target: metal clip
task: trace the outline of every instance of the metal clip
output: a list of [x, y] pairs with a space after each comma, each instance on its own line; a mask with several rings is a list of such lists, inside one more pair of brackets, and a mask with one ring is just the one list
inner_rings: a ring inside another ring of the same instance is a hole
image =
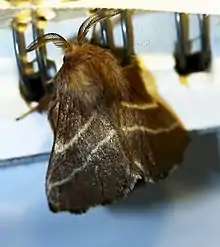
[[121, 26], [123, 41], [123, 46], [124, 44], [123, 51], [124, 51], [123, 54], [122, 66], [124, 66], [128, 64], [130, 64], [131, 56], [134, 55], [134, 49], [133, 32], [132, 23], [131, 12], [130, 10], [126, 10], [122, 12], [120, 16], [121, 17], [120, 22], [121, 20]]
[[[109, 19], [105, 19], [99, 23], [100, 27], [100, 34], [98, 38], [96, 32], [96, 27], [97, 25], [94, 26], [93, 31], [91, 42], [93, 44], [97, 44], [104, 48], [112, 50], [114, 47], [113, 36], [111, 31], [112, 29], [111, 25], [111, 21]], [[101, 9], [97, 8], [93, 10], [92, 9], [91, 13], [94, 13], [100, 10]]]
[[[47, 57], [47, 53], [46, 46], [43, 46], [36, 50], [36, 55], [38, 67], [39, 68], [41, 81], [44, 87], [45, 91], [48, 91], [52, 84], [48, 84], [47, 82], [55, 76], [56, 72], [56, 66], [54, 61], [48, 59]], [[44, 16], [40, 16], [35, 12], [33, 10], [32, 14], [32, 18], [33, 22], [32, 21], [33, 38], [34, 40], [38, 38], [39, 37], [44, 35], [44, 28], [46, 23], [46, 19]]]
[[188, 39], [188, 28], [186, 27], [188, 24], [188, 18], [187, 14], [181, 13], [175, 13], [175, 21], [177, 33], [177, 41], [175, 53], [176, 66], [175, 68], [177, 72], [181, 75], [186, 75], [195, 72], [207, 71], [209, 69], [211, 62], [211, 51], [209, 37], [209, 16], [202, 14], [198, 14], [199, 22], [200, 34], [200, 38], [201, 50], [197, 52], [193, 53], [188, 52], [188, 45], [190, 41]]
[[[98, 44], [104, 48], [109, 49], [112, 51], [121, 63], [122, 67], [128, 64], [130, 64], [130, 56], [134, 54], [133, 47], [133, 38], [131, 16], [131, 11], [129, 10], [124, 10], [120, 15], [120, 21], [122, 33], [123, 41], [123, 47], [115, 47], [114, 43], [112, 27], [112, 23], [110, 19], [106, 19], [100, 22], [100, 35], [98, 39], [94, 26], [93, 33], [91, 43], [96, 44]], [[95, 9], [91, 12], [93, 13], [99, 10], [100, 9]]]
[[108, 19], [106, 19], [100, 22], [101, 35], [100, 39], [101, 43], [101, 46], [107, 49], [111, 49], [112, 50], [114, 46], [113, 41], [112, 32], [110, 32], [111, 28], [111, 21]]
[[[55, 63], [47, 58], [46, 46], [40, 48], [36, 50], [36, 57], [33, 61], [29, 62], [27, 57], [26, 50], [25, 33], [28, 23], [21, 23], [15, 18], [12, 23], [12, 28], [14, 47], [15, 54], [19, 75], [19, 91], [27, 103], [35, 101], [38, 103], [48, 90], [51, 90], [52, 83], [49, 84], [48, 81], [53, 78], [56, 72], [56, 68]], [[44, 34], [43, 26], [42, 23], [47, 21], [43, 18], [32, 12], [33, 24], [32, 23], [33, 38], [35, 39]]]
[[37, 63], [37, 61], [35, 60], [28, 62], [26, 51], [25, 35], [25, 31], [27, 27], [27, 23], [19, 23], [15, 18], [12, 22], [12, 29], [14, 48], [17, 65], [18, 69], [19, 77], [19, 89], [22, 96], [27, 102], [37, 101], [37, 102], [41, 99], [45, 92], [43, 85], [41, 81], [40, 75], [38, 69], [37, 71], [35, 70]]

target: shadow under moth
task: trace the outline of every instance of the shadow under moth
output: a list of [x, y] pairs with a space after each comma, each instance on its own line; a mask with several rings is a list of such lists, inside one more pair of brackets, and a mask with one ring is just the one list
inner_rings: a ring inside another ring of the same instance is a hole
[[46, 176], [46, 194], [50, 210], [54, 212], [67, 211], [74, 213], [84, 213], [92, 206], [109, 204], [123, 198], [132, 192], [138, 181], [155, 182], [166, 177], [171, 169], [182, 162], [184, 153], [189, 143], [188, 135], [175, 116], [164, 107], [161, 103], [156, 101], [148, 94], [135, 66], [121, 66], [115, 56], [108, 50], [92, 44], [85, 42], [86, 35], [92, 26], [103, 19], [118, 14], [121, 10], [108, 10], [103, 15], [101, 10], [87, 19], [81, 26], [78, 33], [78, 41], [74, 44], [70, 44], [61, 36], [55, 33], [48, 33], [32, 42], [27, 49], [28, 53], [50, 42], [65, 51], [62, 66], [53, 80], [53, 92], [50, 97], [48, 112], [48, 117], [54, 136], [54, 140]]

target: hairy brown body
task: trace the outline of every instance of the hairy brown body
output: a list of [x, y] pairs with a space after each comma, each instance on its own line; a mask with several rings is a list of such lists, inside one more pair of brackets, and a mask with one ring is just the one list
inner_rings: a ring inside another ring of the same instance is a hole
[[[54, 141], [46, 177], [46, 194], [50, 209], [55, 212], [66, 211], [74, 213], [81, 213], [94, 206], [108, 204], [123, 198], [133, 190], [138, 180], [154, 182], [165, 177], [174, 166], [182, 161], [183, 155], [189, 141], [186, 131], [182, 127], [175, 116], [171, 113], [160, 103], [155, 100], [145, 89], [136, 64], [123, 69], [111, 52], [97, 46], [81, 43], [70, 45], [61, 35], [50, 33], [33, 42], [28, 49], [33, 50], [48, 42], [52, 42], [56, 45], [65, 49], [63, 64], [54, 79], [54, 91], [52, 96], [48, 113], [48, 118], [54, 132]], [[91, 27], [92, 20], [84, 23]], [[82, 29], [78, 37], [84, 37]], [[86, 25], [83, 25], [87, 33]]]

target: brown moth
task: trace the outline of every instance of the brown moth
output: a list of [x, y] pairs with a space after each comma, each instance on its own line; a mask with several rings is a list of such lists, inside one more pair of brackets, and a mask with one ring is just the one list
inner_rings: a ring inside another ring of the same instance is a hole
[[104, 16], [101, 11], [86, 20], [79, 29], [77, 44], [70, 44], [61, 36], [55, 33], [49, 33], [36, 40], [28, 47], [27, 51], [32, 51], [49, 42], [53, 42], [56, 46], [64, 48], [65, 52], [62, 66], [53, 80], [54, 87], [48, 111], [48, 118], [54, 134], [54, 141], [51, 153], [46, 179], [46, 194], [50, 210], [54, 212], [67, 211], [74, 213], [84, 213], [92, 206], [109, 204], [123, 198], [131, 192], [139, 180], [155, 182], [166, 175], [175, 165], [181, 162], [189, 140], [186, 132], [176, 118], [150, 96], [144, 88], [143, 83], [133, 69], [128, 66], [124, 68], [120, 66], [115, 56], [109, 51], [98, 46], [83, 42], [84, 38], [91, 27], [104, 18], [115, 15], [122, 11], [110, 10]]

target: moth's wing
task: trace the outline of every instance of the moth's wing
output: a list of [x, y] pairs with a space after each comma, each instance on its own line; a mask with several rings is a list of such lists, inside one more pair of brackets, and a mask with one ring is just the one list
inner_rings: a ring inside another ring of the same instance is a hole
[[125, 135], [130, 145], [131, 150], [133, 150], [133, 156], [137, 165], [145, 172], [146, 180], [155, 181], [161, 178], [165, 178], [173, 167], [180, 164], [182, 162], [185, 151], [190, 141], [187, 132], [183, 127], [175, 115], [163, 105], [155, 100], [145, 89], [143, 82], [137, 69], [132, 68], [128, 68], [126, 72], [130, 83], [131, 92], [129, 101], [123, 103], [120, 111], [121, 119], [121, 124]]
[[68, 211], [74, 213], [83, 213], [90, 207], [97, 205], [101, 205], [110, 203], [123, 197], [132, 190], [137, 180], [140, 176], [133, 166], [128, 154], [121, 142], [110, 113], [107, 109], [100, 109], [91, 113], [86, 113], [84, 109], [76, 108], [68, 96], [59, 103], [59, 111], [53, 146], [46, 178], [46, 193], [50, 209], [55, 212], [64, 211]]

